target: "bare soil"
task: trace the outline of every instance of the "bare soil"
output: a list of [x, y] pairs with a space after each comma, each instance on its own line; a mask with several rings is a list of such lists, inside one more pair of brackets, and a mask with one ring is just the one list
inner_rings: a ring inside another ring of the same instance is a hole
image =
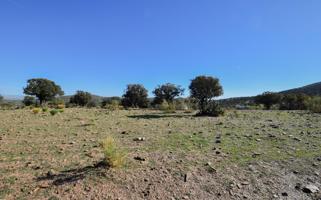
[[[321, 199], [320, 192], [308, 194], [302, 190], [307, 185], [311, 184], [321, 189], [321, 115], [311, 114], [306, 112], [292, 111], [228, 111], [225, 116], [216, 118], [206, 117], [195, 117], [193, 113], [183, 113], [165, 114], [158, 111], [144, 110], [120, 111], [110, 111], [102, 109], [67, 109], [62, 113], [52, 116], [48, 113], [35, 114], [27, 110], [0, 111], [0, 199], [117, 199], [121, 200], [132, 199], [248, 199]], [[104, 157], [99, 142], [108, 136], [115, 138], [127, 153], [127, 165], [119, 169], [112, 169], [101, 163]], [[145, 138], [145, 141], [135, 141], [137, 137]]]

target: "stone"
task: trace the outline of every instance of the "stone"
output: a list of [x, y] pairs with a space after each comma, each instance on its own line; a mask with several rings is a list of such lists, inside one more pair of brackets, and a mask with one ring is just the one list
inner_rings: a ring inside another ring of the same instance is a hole
[[283, 192], [281, 195], [284, 197], [288, 197], [288, 193], [287, 192]]
[[319, 192], [319, 188], [316, 186], [311, 184], [309, 185], [308, 185], [304, 187], [303, 187], [302, 191], [305, 193], [312, 194], [310, 193], [315, 193]]
[[135, 138], [134, 141], [145, 141], [145, 137], [137, 137], [139, 138]]
[[47, 172], [47, 176], [52, 177], [50, 176], [55, 176], [57, 173], [55, 170], [51, 169]]
[[136, 160], [139, 161], [146, 161], [146, 159], [139, 156], [137, 156], [133, 158]]

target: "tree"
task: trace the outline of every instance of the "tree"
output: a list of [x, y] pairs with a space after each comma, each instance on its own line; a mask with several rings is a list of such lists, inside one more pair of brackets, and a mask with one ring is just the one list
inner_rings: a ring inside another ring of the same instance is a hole
[[81, 91], [77, 91], [75, 95], [70, 98], [70, 102], [71, 104], [75, 104], [81, 106], [86, 106], [90, 101], [91, 103], [92, 97], [92, 96], [89, 92]]
[[123, 94], [122, 104], [124, 107], [145, 108], [148, 106], [148, 92], [144, 87], [143, 85], [137, 84], [132, 84], [128, 85], [124, 95]]
[[101, 103], [101, 107], [106, 107], [108, 105], [113, 105], [117, 104], [119, 105], [121, 101], [121, 98], [116, 96], [112, 97], [109, 97], [103, 98]]
[[169, 83], [162, 85], [157, 87], [153, 92], [153, 93], [155, 96], [155, 98], [153, 104], [161, 104], [164, 100], [168, 102], [170, 104], [172, 104], [175, 98], [181, 95], [183, 95], [184, 91], [180, 86]]
[[26, 106], [34, 105], [36, 102], [34, 97], [32, 96], [25, 96], [22, 102], [24, 102], [22, 103]]
[[308, 106], [308, 102], [310, 99], [310, 97], [304, 94], [287, 94], [283, 95], [281, 100], [280, 103], [280, 109], [283, 110], [306, 110]]
[[0, 97], [0, 102], [2, 102], [4, 98], [1, 94]]
[[270, 110], [272, 106], [279, 103], [281, 99], [281, 95], [277, 93], [271, 92], [264, 92], [264, 93], [255, 97], [255, 103], [259, 104], [263, 104], [267, 110]]
[[27, 85], [25, 89], [24, 87], [24, 93], [27, 95], [36, 96], [41, 104], [42, 104], [47, 101], [54, 99], [57, 95], [58, 96], [64, 95], [64, 93], [59, 85], [56, 85], [55, 82], [54, 82], [50, 80], [41, 78], [36, 78], [38, 79], [31, 79], [27, 81]]
[[197, 77], [191, 81], [191, 83], [189, 87], [191, 95], [191, 98], [195, 99], [196, 102], [200, 111], [200, 114], [207, 115], [211, 115], [210, 113], [216, 110], [218, 111], [218, 113], [214, 112], [213, 115], [215, 115], [220, 114], [222, 110], [219, 110], [219, 106], [218, 105], [214, 100], [214, 98], [223, 95], [223, 90], [222, 86], [221, 86], [218, 78], [207, 76], [199, 76]]

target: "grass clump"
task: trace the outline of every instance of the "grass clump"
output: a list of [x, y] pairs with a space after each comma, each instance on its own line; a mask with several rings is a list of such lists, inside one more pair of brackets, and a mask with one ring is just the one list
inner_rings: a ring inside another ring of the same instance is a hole
[[33, 108], [32, 111], [34, 114], [37, 114], [41, 112], [41, 109], [39, 108]]
[[165, 100], [159, 105], [159, 106], [158, 108], [165, 113], [175, 113], [176, 109], [174, 103], [171, 103], [170, 101], [170, 103]]
[[50, 114], [53, 116], [59, 113], [59, 110], [58, 109], [54, 109], [50, 111]]
[[321, 97], [316, 97], [312, 99], [311, 99], [308, 104], [308, 108], [311, 112], [316, 113], [321, 113]]
[[44, 107], [43, 109], [42, 107], [42, 112], [48, 112], [48, 108]]
[[107, 165], [113, 168], [120, 168], [124, 166], [126, 161], [126, 153], [120, 148], [118, 143], [115, 140], [115, 139], [109, 136], [101, 142], [101, 145], [105, 158], [104, 158]]

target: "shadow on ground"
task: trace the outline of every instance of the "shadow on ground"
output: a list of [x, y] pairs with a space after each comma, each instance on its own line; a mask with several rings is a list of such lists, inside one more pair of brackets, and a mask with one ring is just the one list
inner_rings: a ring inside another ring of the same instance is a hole
[[128, 118], [141, 119], [152, 119], [169, 118], [184, 118], [191, 117], [191, 115], [175, 114], [147, 114], [145, 115], [133, 115], [127, 116]]
[[102, 161], [94, 165], [90, 166], [63, 171], [60, 172], [56, 174], [50, 173], [49, 173], [44, 176], [39, 177], [35, 180], [40, 181], [51, 181], [53, 186], [59, 186], [72, 183], [78, 181], [78, 180], [82, 180], [88, 176], [93, 175], [104, 175], [104, 172], [109, 169], [109, 166], [104, 162]]

